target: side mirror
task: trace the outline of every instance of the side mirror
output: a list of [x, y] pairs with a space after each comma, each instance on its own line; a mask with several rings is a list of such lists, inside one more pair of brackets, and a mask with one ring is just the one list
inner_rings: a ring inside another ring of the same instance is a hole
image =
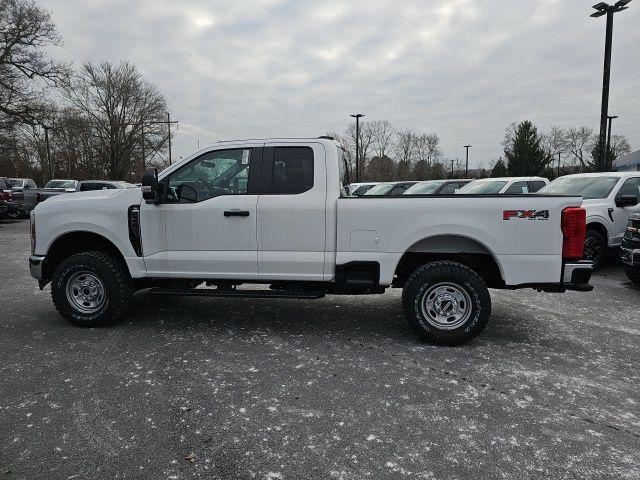
[[147, 201], [147, 203], [153, 203], [159, 201], [159, 191], [158, 174], [156, 168], [147, 168], [144, 173], [142, 179], [142, 187], [141, 185], [143, 199]]
[[638, 197], [634, 195], [623, 195], [617, 198], [616, 198], [615, 202], [616, 206], [621, 208], [628, 207], [636, 206], [638, 203]]
[[196, 189], [189, 185], [185, 184], [182, 184], [177, 187], [176, 192], [177, 197], [179, 202], [193, 203], [197, 201], [197, 193]]

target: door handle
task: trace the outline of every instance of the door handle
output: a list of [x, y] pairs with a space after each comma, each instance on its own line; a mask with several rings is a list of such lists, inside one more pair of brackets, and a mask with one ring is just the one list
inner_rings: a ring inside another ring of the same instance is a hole
[[235, 210], [228, 210], [224, 211], [224, 216], [227, 217], [237, 216], [238, 217], [248, 217], [250, 214], [250, 212], [241, 210], [233, 209]]

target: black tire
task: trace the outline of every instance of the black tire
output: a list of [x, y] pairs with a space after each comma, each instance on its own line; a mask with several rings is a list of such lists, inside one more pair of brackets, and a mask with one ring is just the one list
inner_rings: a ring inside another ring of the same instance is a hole
[[[95, 327], [109, 325], [124, 317], [128, 311], [133, 291], [131, 279], [122, 261], [104, 252], [90, 251], [76, 254], [67, 258], [60, 263], [55, 270], [52, 278], [51, 293], [54, 304], [61, 315], [71, 323], [77, 326], [88, 327]], [[98, 291], [95, 298], [83, 303], [84, 298], [89, 298]], [[87, 297], [81, 296], [86, 284]], [[85, 282], [80, 288], [73, 288], [79, 283]], [[78, 309], [86, 307], [86, 311]]]
[[[471, 269], [459, 263], [450, 261], [440, 261], [422, 265], [409, 277], [405, 284], [402, 297], [404, 313], [407, 323], [421, 339], [429, 343], [440, 345], [453, 346], [465, 343], [477, 336], [487, 325], [491, 312], [491, 300], [489, 292], [481, 277]], [[454, 311], [459, 313], [464, 307], [465, 313], [458, 319], [454, 321], [449, 318], [441, 322], [433, 318], [439, 316], [435, 309], [443, 307], [447, 314], [446, 309], [452, 307]], [[441, 303], [430, 310], [428, 305], [432, 301]], [[455, 301], [448, 300], [447, 295], [452, 296]]]
[[637, 267], [633, 267], [626, 265], [624, 267], [625, 273], [628, 278], [631, 282], [636, 284], [640, 284], [640, 269]]
[[586, 232], [584, 247], [584, 259], [592, 261], [594, 271], [599, 269], [603, 266], [605, 258], [607, 246], [606, 238], [597, 230], [589, 227]]

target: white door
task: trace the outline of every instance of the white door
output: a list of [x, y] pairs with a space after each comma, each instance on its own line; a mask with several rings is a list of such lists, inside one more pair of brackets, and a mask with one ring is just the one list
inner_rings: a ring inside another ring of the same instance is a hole
[[640, 199], [640, 177], [633, 177], [626, 179], [615, 196], [615, 202], [616, 204], [613, 215], [614, 222], [613, 227], [614, 233], [613, 244], [618, 245], [622, 242], [622, 238], [626, 229], [629, 217], [631, 213], [639, 207], [635, 206], [621, 207], [617, 206], [617, 201], [623, 196], [636, 196], [636, 198]]
[[260, 278], [267, 280], [300, 280], [319, 281], [323, 280], [326, 238], [326, 171], [324, 146], [320, 144], [271, 143], [265, 146], [263, 158], [261, 192], [258, 201], [258, 266]]
[[162, 180], [165, 192], [162, 203], [155, 205], [142, 205], [142, 224], [145, 265], [150, 276], [193, 278], [228, 279], [258, 279], [257, 250], [257, 217], [258, 185], [262, 148], [236, 148], [210, 151], [192, 160]]

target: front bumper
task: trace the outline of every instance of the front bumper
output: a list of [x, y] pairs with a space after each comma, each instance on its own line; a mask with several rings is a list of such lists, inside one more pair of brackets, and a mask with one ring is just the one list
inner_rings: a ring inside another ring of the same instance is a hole
[[46, 258], [45, 256], [31, 255], [29, 258], [30, 273], [32, 277], [40, 281], [44, 280], [43, 276], [44, 264]]
[[630, 249], [623, 246], [620, 249], [620, 257], [622, 262], [627, 265], [640, 268], [640, 249]]
[[593, 271], [593, 265], [591, 261], [585, 260], [580, 260], [578, 261], [565, 263], [563, 266], [562, 283], [563, 287], [567, 290], [585, 291], [589, 291], [593, 290], [593, 286], [589, 284], [590, 278]]

